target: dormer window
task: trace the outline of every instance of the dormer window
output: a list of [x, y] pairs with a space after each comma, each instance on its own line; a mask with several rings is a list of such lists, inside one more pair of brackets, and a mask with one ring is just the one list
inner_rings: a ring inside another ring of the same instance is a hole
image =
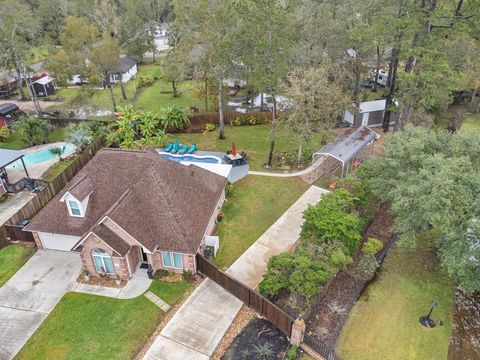
[[77, 201], [73, 200], [69, 200], [68, 203], [69, 212], [71, 216], [82, 216], [81, 206]]

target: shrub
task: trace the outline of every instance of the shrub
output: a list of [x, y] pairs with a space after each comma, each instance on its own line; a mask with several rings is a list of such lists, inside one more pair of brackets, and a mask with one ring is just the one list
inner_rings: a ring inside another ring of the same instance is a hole
[[182, 277], [184, 281], [188, 283], [192, 283], [194, 280], [194, 278], [192, 272], [189, 270], [184, 270], [182, 274]]
[[378, 263], [373, 255], [364, 255], [360, 260], [357, 265], [355, 271], [358, 276], [366, 280], [369, 280], [374, 276], [375, 272], [378, 267]]
[[81, 149], [85, 149], [91, 142], [93, 138], [91, 134], [92, 132], [87, 123], [81, 123], [79, 124], [72, 124], [68, 127], [67, 132], [66, 141], [75, 145]]
[[46, 142], [49, 136], [52, 132], [53, 128], [47, 120], [33, 117], [24, 117], [15, 123], [15, 129], [21, 133], [26, 139], [24, 139], [29, 145], [33, 146], [41, 144]]
[[169, 275], [169, 272], [167, 270], [163, 269], [158, 269], [154, 274], [154, 279], [159, 280], [160, 280], [165, 277]]
[[362, 249], [364, 254], [369, 255], [374, 255], [378, 253], [379, 251], [383, 249], [383, 243], [379, 240], [375, 238], [368, 238], [366, 242], [364, 244]]
[[246, 114], [243, 114], [236, 116], [234, 120], [233, 121], [233, 125], [236, 126], [255, 125], [260, 124], [267, 123], [260, 115], [256, 114], [252, 114], [248, 115]]
[[292, 345], [289, 349], [285, 357], [285, 360], [295, 360], [297, 358], [298, 352], [298, 347], [294, 345]]
[[216, 125], [213, 123], [206, 123], [205, 126], [205, 130], [208, 132], [214, 131], [216, 129]]
[[137, 87], [140, 88], [144, 88], [152, 86], [154, 82], [154, 79], [146, 76], [140, 76], [137, 83]]
[[3, 142], [7, 141], [10, 135], [8, 128], [5, 126], [4, 126], [0, 128], [0, 141]]
[[225, 196], [228, 197], [233, 194], [234, 187], [232, 183], [230, 182], [228, 182], [225, 188]]
[[184, 128], [190, 124], [190, 119], [186, 111], [176, 106], [172, 106], [167, 108], [164, 114], [162, 114], [160, 118], [160, 122], [164, 129], [175, 130], [180, 130]]

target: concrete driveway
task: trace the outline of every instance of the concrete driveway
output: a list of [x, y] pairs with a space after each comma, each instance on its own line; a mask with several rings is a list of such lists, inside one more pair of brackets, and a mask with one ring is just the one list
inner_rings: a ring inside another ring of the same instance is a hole
[[[159, 335], [145, 355], [143, 360], [205, 360], [209, 359], [240, 309], [243, 303], [208, 277], [192, 294], [162, 330]], [[304, 211], [309, 205], [318, 203], [322, 195], [328, 191], [312, 185], [243, 255], [225, 272], [252, 288], [256, 287], [261, 280], [265, 271], [268, 259], [272, 256], [288, 250], [298, 239], [303, 221], [302, 216]]]
[[71, 290], [75, 287], [77, 278], [81, 270], [81, 261], [78, 253], [40, 250], [0, 289], [0, 359], [4, 360], [13, 358], [52, 310], [66, 292]]

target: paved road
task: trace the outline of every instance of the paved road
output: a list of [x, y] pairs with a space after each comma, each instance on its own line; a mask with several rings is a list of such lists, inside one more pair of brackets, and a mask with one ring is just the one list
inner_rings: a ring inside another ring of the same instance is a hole
[[53, 309], [64, 294], [74, 288], [76, 284], [76, 279], [80, 273], [81, 267], [81, 261], [78, 253], [39, 250], [0, 290], [0, 360], [12, 359]]
[[[209, 359], [240, 309], [242, 304], [239, 300], [211, 280], [207, 278], [192, 294], [167, 324], [143, 358], [149, 360], [202, 360]], [[316, 204], [320, 199], [321, 195], [329, 191], [317, 187], [312, 185], [301, 197], [228, 269], [227, 273], [253, 288], [257, 286], [266, 269], [266, 263], [271, 256], [286, 251], [298, 240], [302, 222], [302, 214], [309, 204]]]

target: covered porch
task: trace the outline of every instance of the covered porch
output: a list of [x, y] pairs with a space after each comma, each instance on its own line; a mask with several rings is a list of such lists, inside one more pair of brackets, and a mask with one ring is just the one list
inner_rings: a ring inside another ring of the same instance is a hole
[[[21, 191], [25, 186], [25, 179], [28, 179], [30, 176], [26, 167], [25, 163], [23, 159], [24, 154], [21, 151], [13, 150], [0, 149], [0, 196], [7, 192], [11, 192], [15, 193]], [[18, 163], [22, 166], [15, 168], [9, 168], [9, 164], [10, 165], [14, 163]]]

